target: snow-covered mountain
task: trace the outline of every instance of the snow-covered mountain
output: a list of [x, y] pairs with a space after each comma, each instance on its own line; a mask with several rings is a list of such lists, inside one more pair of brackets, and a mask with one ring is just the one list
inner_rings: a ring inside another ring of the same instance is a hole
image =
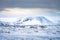
[[[38, 16], [34, 17], [24, 17], [19, 19], [18, 17], [15, 22], [12, 22], [8, 21], [10, 22], [0, 21], [0, 25], [6, 25], [4, 24], [15, 25], [56, 25], [60, 24], [60, 22], [56, 23], [51, 20], [50, 19], [43, 16]], [[8, 18], [8, 20], [9, 20], [9, 19]], [[11, 18], [11, 20], [12, 20], [12, 19]]]
[[60, 20], [55, 24], [60, 25]]
[[39, 17], [28, 17], [20, 19], [15, 23], [18, 25], [53, 25], [54, 22], [53, 22], [45, 17], [41, 16], [37, 16]]

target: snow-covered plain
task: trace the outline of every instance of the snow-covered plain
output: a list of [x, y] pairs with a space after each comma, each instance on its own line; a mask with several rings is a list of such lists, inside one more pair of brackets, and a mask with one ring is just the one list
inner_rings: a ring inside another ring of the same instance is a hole
[[0, 40], [60, 40], [60, 26], [46, 26], [46, 25], [42, 27], [39, 25], [27, 25], [29, 26], [25, 25], [23, 26], [17, 27], [19, 26], [13, 27], [14, 26], [8, 27], [0, 27]]

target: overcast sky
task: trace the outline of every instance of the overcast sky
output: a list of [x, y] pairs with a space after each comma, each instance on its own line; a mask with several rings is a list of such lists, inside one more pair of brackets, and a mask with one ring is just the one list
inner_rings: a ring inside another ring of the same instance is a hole
[[0, 18], [4, 18], [11, 17], [11, 18], [15, 17], [19, 17], [32, 16], [48, 16], [53, 18], [58, 19], [60, 18], [60, 0], [0, 0]]
[[60, 0], [0, 0], [0, 7], [1, 9], [8, 8], [19, 8], [17, 7], [22, 8], [47, 8], [56, 9], [60, 9]]

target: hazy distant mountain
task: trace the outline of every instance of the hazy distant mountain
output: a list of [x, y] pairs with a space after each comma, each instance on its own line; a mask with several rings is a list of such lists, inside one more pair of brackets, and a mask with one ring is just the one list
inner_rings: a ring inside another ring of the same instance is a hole
[[60, 20], [55, 24], [60, 25]]
[[43, 16], [38, 16], [34, 17], [25, 17], [21, 19], [18, 19], [14, 22], [10, 22], [0, 21], [0, 26], [5, 25], [59, 25], [60, 23], [60, 21], [56, 23]]
[[53, 22], [46, 18], [42, 16], [37, 16], [39, 17], [28, 17], [20, 19], [16, 22], [16, 24], [21, 25], [21, 24], [24, 25], [53, 25]]

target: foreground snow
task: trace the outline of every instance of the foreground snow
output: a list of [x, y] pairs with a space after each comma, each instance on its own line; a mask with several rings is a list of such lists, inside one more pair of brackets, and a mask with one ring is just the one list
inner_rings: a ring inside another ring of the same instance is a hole
[[7, 35], [3, 36], [0, 35], [0, 40], [60, 40], [60, 37], [52, 37], [40, 36], [28, 35], [21, 35], [19, 36], [13, 35], [5, 36]]
[[43, 29], [40, 25], [40, 28], [37, 24], [37, 27], [36, 25], [34, 26], [28, 25], [30, 26], [24, 26], [26, 27], [22, 26], [22, 28], [20, 27], [0, 27], [0, 40], [60, 40], [60, 26], [44, 26], [44, 27]]

